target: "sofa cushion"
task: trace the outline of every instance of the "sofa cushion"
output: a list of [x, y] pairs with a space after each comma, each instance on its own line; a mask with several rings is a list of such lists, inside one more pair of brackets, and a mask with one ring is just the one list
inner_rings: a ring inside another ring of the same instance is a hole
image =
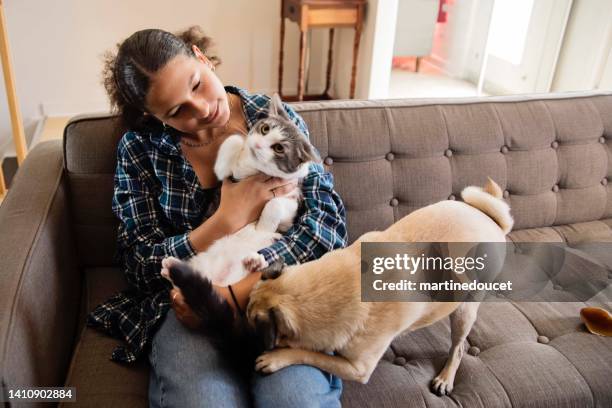
[[[117, 344], [116, 340], [88, 327], [83, 327], [77, 344], [75, 348], [65, 386], [76, 387], [76, 397], [78, 406], [144, 407], [148, 407], [148, 361], [142, 360], [132, 365], [119, 364], [110, 360], [111, 353]], [[85, 271], [86, 280], [84, 301], [88, 312], [118, 291], [126, 287], [125, 279], [118, 268], [91, 268]], [[72, 407], [75, 403], [66, 403], [65, 407]]]
[[[344, 381], [343, 405], [352, 407], [369, 406], [375, 402], [377, 406], [433, 407], [440, 406], [518, 406], [524, 404], [526, 394], [533, 406], [567, 407], [574, 406], [612, 406], [612, 395], [609, 391], [609, 380], [612, 376], [612, 365], [604, 363], [612, 360], [611, 340], [588, 333], [580, 321], [579, 310], [588, 304], [580, 302], [558, 302], [554, 303], [482, 303], [477, 320], [465, 344], [467, 352], [462, 360], [451, 396], [438, 397], [429, 391], [429, 382], [443, 368], [450, 346], [449, 318], [415, 332], [405, 333], [394, 340], [366, 385]], [[74, 354], [66, 386], [77, 386], [77, 402], [84, 405], [143, 406], [148, 406], [148, 361], [141, 361], [133, 366], [117, 364], [108, 359], [117, 341], [86, 327], [82, 332]], [[612, 239], [612, 221], [607, 219], [602, 221], [511, 232], [510, 238], [519, 241], [566, 242], [575, 249], [589, 251], [590, 240], [607, 241]], [[126, 285], [118, 268], [91, 268], [85, 274], [88, 311]], [[612, 269], [612, 253], [593, 253], [597, 260]]]
[[448, 318], [429, 327], [396, 338], [366, 385], [344, 382], [343, 404], [347, 406], [366, 406], [374, 402], [379, 406], [427, 407], [446, 406], [524, 406], [528, 400], [530, 406], [546, 407], [611, 406], [612, 396], [609, 391], [609, 380], [612, 376], [612, 366], [605, 362], [612, 361], [612, 350], [609, 339], [593, 335], [585, 331], [580, 321], [579, 312], [584, 303], [486, 303], [481, 305], [478, 318], [466, 342], [466, 353], [459, 368], [455, 381], [455, 388], [450, 396], [438, 397], [429, 391], [429, 383], [442, 368], [447, 358], [450, 345], [450, 331]]

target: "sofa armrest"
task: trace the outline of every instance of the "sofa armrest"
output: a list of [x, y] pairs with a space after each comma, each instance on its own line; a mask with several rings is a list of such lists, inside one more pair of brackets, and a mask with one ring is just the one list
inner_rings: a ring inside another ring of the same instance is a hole
[[0, 373], [3, 391], [20, 386], [60, 386], [64, 383], [75, 339], [81, 294], [81, 275], [78, 268], [70, 218], [66, 178], [63, 166], [63, 153], [61, 141], [49, 141], [37, 145], [29, 154], [19, 169], [4, 201], [0, 206]]

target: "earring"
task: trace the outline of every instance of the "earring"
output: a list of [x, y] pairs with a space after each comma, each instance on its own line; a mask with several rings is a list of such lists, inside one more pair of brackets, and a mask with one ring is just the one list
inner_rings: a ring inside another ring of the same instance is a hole
[[165, 130], [167, 130], [168, 127], [166, 123], [164, 122], [162, 122], [163, 128]]

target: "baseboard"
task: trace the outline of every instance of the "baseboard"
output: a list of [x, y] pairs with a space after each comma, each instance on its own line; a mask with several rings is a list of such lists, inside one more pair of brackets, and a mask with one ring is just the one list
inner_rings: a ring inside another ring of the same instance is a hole
[[446, 65], [446, 60], [434, 54], [429, 54], [431, 55], [421, 58], [421, 64], [425, 63], [435, 70], [440, 74], [449, 77], [453, 77], [450, 72], [445, 69]]

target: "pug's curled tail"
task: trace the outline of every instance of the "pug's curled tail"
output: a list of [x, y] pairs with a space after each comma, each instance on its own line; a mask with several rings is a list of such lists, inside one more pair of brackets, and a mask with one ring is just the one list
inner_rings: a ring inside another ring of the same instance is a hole
[[464, 189], [461, 194], [464, 202], [478, 209], [483, 212], [494, 220], [507, 235], [510, 232], [513, 226], [514, 221], [510, 213], [510, 207], [503, 199], [502, 189], [489, 177], [484, 188], [473, 186], [469, 186]]

